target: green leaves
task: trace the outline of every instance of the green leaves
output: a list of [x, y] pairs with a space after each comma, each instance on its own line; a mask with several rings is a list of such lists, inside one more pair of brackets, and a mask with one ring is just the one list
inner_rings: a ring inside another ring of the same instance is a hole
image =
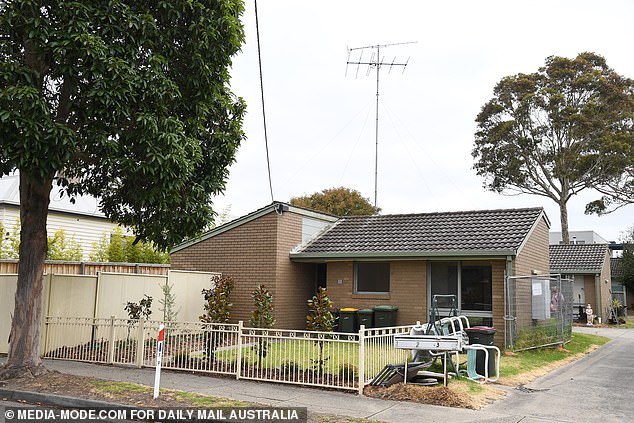
[[582, 53], [573, 59], [551, 56], [537, 72], [530, 74], [520, 74], [503, 78], [495, 87], [492, 99], [485, 104], [476, 119], [478, 125], [472, 154], [475, 160], [474, 168], [479, 175], [485, 178], [484, 187], [499, 192], [529, 193], [548, 197], [560, 204], [565, 204], [571, 196], [588, 187], [597, 188], [622, 177], [628, 166], [632, 169], [632, 147], [634, 143], [634, 81], [619, 75], [607, 65], [604, 58], [593, 53]]
[[70, 195], [88, 193], [102, 198], [102, 209], [108, 217], [134, 229], [139, 237], [150, 240], [165, 249], [194, 234], [214, 217], [208, 198], [223, 191], [228, 169], [244, 136], [241, 125], [246, 105], [229, 90], [229, 68], [233, 54], [239, 51], [244, 35], [240, 19], [244, 4], [240, 0], [196, 1], [179, 0], [160, 2], [95, 0], [47, 2], [36, 1], [4, 2], [0, 3], [0, 138], [0, 170], [3, 174], [19, 169], [42, 178], [62, 172], [71, 183], [63, 187]]
[[291, 198], [290, 203], [297, 206], [319, 211], [338, 216], [373, 215], [378, 214], [381, 209], [371, 205], [368, 199], [363, 197], [358, 191], [344, 187], [327, 189], [308, 196], [298, 197]]
[[307, 301], [309, 312], [306, 318], [306, 326], [307, 330], [324, 331], [328, 332], [332, 331], [336, 320], [331, 312], [333, 305], [332, 301], [328, 297], [326, 288], [320, 286], [316, 295]]

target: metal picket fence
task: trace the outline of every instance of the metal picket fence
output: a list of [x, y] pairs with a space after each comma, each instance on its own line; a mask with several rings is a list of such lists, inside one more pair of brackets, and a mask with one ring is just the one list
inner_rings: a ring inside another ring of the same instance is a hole
[[[406, 351], [394, 349], [394, 334], [409, 333], [412, 326], [367, 329], [362, 326], [357, 333], [322, 332], [244, 327], [242, 322], [235, 324], [211, 324], [196, 322], [168, 322], [165, 326], [165, 333], [162, 368], [198, 372], [235, 375], [236, 379], [244, 379], [304, 385], [362, 392], [364, 388], [385, 365], [405, 362], [407, 355]], [[157, 337], [160, 322], [152, 321], [112, 318], [58, 317], [50, 316], [46, 318], [47, 328], [43, 356], [47, 358], [147, 367], [155, 366]]]
[[508, 350], [517, 351], [553, 345], [563, 345], [571, 340], [572, 334], [573, 310], [574, 296], [573, 291], [574, 281], [557, 275], [540, 276], [524, 276], [506, 277], [505, 284], [505, 345]]

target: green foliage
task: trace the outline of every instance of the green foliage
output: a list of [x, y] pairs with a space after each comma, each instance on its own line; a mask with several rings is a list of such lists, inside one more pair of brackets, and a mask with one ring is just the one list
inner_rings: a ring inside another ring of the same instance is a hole
[[176, 297], [173, 291], [173, 285], [174, 284], [170, 285], [167, 279], [164, 285], [160, 285], [163, 295], [163, 299], [159, 299], [159, 303], [163, 307], [158, 309], [163, 312], [163, 318], [164, 322], [172, 322], [177, 320], [178, 313], [180, 312], [180, 308], [176, 311]]
[[634, 243], [629, 243], [624, 246], [623, 254], [620, 259], [620, 276], [616, 278], [619, 282], [626, 286], [631, 290], [634, 290]]
[[260, 284], [257, 289], [250, 294], [253, 301], [254, 308], [250, 317], [249, 324], [251, 327], [262, 328], [271, 328], [275, 323], [274, 311], [273, 296], [264, 285]]
[[[320, 286], [317, 293], [311, 299], [307, 300], [309, 312], [306, 318], [306, 326], [307, 330], [331, 332], [335, 322], [335, 318], [331, 312], [333, 305], [327, 294], [327, 289]], [[318, 359], [313, 360], [313, 368], [321, 374], [324, 374], [324, 368], [329, 357], [324, 357], [324, 346], [323, 341], [316, 341], [319, 348], [319, 352]]]
[[150, 295], [144, 294], [144, 298], [141, 299], [138, 303], [132, 302], [128, 302], [124, 309], [128, 314], [130, 320], [139, 320], [142, 315], [145, 319], [149, 319], [152, 312], [151, 308], [153, 299]]
[[30, 1], [0, 1], [0, 176], [18, 169], [35, 183], [45, 188], [54, 178], [61, 193], [72, 196], [87, 193], [101, 198], [101, 208], [107, 217], [133, 229], [140, 239], [153, 241], [161, 248], [167, 248], [194, 233], [210, 221], [214, 214], [208, 198], [224, 191], [229, 165], [234, 162], [236, 151], [243, 138], [242, 121], [245, 110], [244, 102], [230, 91], [230, 66], [244, 39], [241, 17], [243, 4], [241, 0], [147, 2], [127, 0], [119, 1], [73, 1], [39, 2]]
[[545, 65], [536, 72], [505, 77], [494, 88], [493, 98], [484, 105], [476, 120], [478, 125], [473, 152], [477, 174], [485, 178], [484, 187], [496, 192], [525, 193], [548, 197], [560, 205], [563, 237], [568, 233], [566, 204], [570, 197], [589, 187], [601, 187], [605, 182], [621, 176], [631, 160], [634, 143], [634, 81], [621, 76], [607, 66], [604, 58], [593, 53], [582, 53], [573, 59], [552, 56], [547, 58]]
[[[257, 289], [253, 291], [251, 295], [254, 305], [254, 309], [251, 314], [249, 324], [251, 327], [262, 328], [271, 328], [275, 323], [273, 297], [271, 293], [266, 289], [264, 285], [260, 284]], [[268, 350], [269, 343], [266, 339], [260, 338], [256, 346], [259, 358], [266, 357]]]
[[0, 259], [17, 259], [19, 256], [20, 234], [20, 223], [21, 222], [17, 221], [10, 232], [7, 228], [6, 230], [0, 222], [0, 234], [3, 236], [0, 240]]
[[100, 242], [93, 245], [93, 250], [89, 258], [94, 261], [105, 262], [151, 263], [169, 263], [169, 253], [161, 251], [151, 242], [137, 240], [136, 236], [124, 236], [122, 227], [115, 227], [110, 235], [105, 235]]
[[52, 260], [82, 261], [82, 248], [80, 244], [74, 240], [74, 237], [68, 238], [65, 231], [63, 229], [59, 229], [54, 234], [54, 235], [48, 238], [47, 249], [48, 247], [47, 255], [47, 259]]
[[206, 323], [228, 323], [230, 319], [230, 313], [233, 305], [230, 301], [230, 296], [235, 284], [233, 277], [222, 275], [215, 275], [211, 278], [212, 288], [201, 290], [205, 301], [204, 308], [205, 313], [199, 317], [199, 321]]
[[314, 194], [301, 197], [292, 197], [289, 204], [339, 216], [377, 215], [381, 209], [372, 205], [368, 199], [363, 197], [358, 191], [348, 188], [340, 187], [338, 188], [324, 189], [323, 191], [314, 193]]
[[317, 294], [307, 301], [309, 309], [309, 313], [306, 317], [306, 326], [307, 330], [331, 332], [335, 322], [335, 318], [331, 312], [333, 305], [327, 294], [327, 289], [319, 286]]

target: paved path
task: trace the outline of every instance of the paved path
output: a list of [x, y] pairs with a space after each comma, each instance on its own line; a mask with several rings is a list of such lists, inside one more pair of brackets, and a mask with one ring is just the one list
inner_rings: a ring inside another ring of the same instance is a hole
[[[634, 374], [634, 330], [579, 328], [579, 331], [599, 334], [613, 338], [613, 341], [582, 359], [535, 381], [526, 386], [534, 390], [530, 393], [511, 389], [507, 397], [479, 411], [443, 407], [360, 397], [354, 394], [288, 385], [257, 382], [166, 371], [161, 374], [161, 387], [181, 390], [281, 407], [308, 407], [308, 411], [400, 423], [424, 421], [445, 423], [486, 422], [504, 423], [509, 422], [533, 423], [540, 422], [613, 422], [634, 421], [634, 403], [630, 389]], [[51, 369], [70, 374], [89, 376], [110, 380], [133, 382], [153, 386], [154, 370], [95, 365], [75, 362], [46, 360], [46, 366]]]
[[514, 390], [504, 399], [495, 403], [487, 408], [487, 412], [503, 412], [508, 411], [525, 416], [521, 423], [552, 421], [561, 422], [634, 422], [634, 395], [632, 391], [632, 382], [634, 378], [634, 329], [589, 328], [583, 327], [574, 329], [578, 332], [596, 334], [612, 338], [612, 341], [580, 360], [559, 369], [525, 386], [533, 391]]

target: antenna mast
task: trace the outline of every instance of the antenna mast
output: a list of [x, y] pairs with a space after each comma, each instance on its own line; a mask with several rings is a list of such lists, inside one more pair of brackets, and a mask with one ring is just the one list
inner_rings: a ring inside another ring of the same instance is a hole
[[[380, 70], [382, 66], [389, 66], [389, 73], [395, 67], [402, 67], [402, 74], [409, 61], [409, 57], [405, 62], [396, 62], [396, 57], [391, 61], [386, 61], [380, 55], [382, 49], [398, 45], [413, 44], [417, 41], [411, 42], [407, 42], [375, 45], [360, 47], [348, 48], [348, 57], [346, 69], [346, 77], [349, 65], [357, 65], [355, 79], [358, 75], [359, 69], [361, 65], [367, 66], [366, 76], [370, 74], [371, 69], [376, 68], [376, 104], [375, 127], [375, 179], [374, 206], [377, 207], [377, 193], [378, 171], [378, 140], [379, 118], [379, 92]], [[365, 50], [373, 50], [370, 59], [365, 61], [363, 59], [363, 54]], [[350, 59], [351, 53], [359, 50], [359, 58], [355, 61]]]

